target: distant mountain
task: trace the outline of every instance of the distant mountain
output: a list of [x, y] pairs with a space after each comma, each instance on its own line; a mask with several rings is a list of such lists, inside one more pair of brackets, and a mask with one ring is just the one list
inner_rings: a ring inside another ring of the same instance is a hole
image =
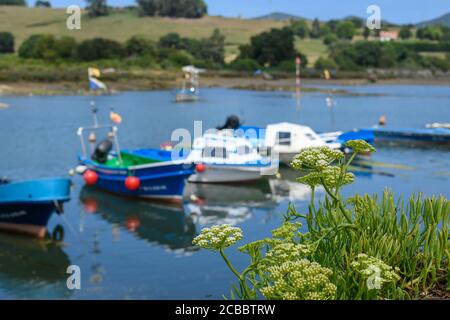
[[254, 18], [252, 19], [255, 20], [272, 20], [283, 21], [292, 19], [293, 20], [305, 20], [305, 18], [298, 16], [280, 12], [274, 12], [269, 14]]
[[416, 24], [416, 26], [420, 28], [432, 25], [443, 25], [449, 27], [450, 27], [450, 12], [448, 13], [443, 15], [437, 18], [430, 20], [426, 21]]

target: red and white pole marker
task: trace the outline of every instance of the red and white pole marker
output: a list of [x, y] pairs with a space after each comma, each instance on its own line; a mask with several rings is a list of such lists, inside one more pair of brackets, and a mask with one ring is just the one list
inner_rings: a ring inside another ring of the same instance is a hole
[[300, 97], [300, 90], [301, 80], [300, 75], [301, 63], [301, 59], [298, 55], [295, 60], [296, 68], [296, 93], [297, 97]]

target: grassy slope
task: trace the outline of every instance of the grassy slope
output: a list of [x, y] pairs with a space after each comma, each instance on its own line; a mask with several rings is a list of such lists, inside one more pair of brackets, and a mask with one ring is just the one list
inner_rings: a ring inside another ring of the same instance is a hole
[[28, 8], [0, 6], [0, 31], [9, 31], [13, 33], [16, 39], [16, 48], [29, 36], [38, 33], [48, 33], [60, 36], [69, 35], [79, 40], [97, 37], [104, 37], [120, 41], [124, 41], [133, 35], [140, 34], [156, 40], [160, 37], [170, 32], [176, 32], [184, 36], [198, 38], [209, 36], [214, 28], [219, 28], [225, 35], [229, 54], [236, 52], [237, 45], [247, 42], [251, 36], [269, 29], [283, 26], [287, 22], [248, 20], [208, 16], [201, 19], [182, 19], [139, 17], [132, 11], [115, 12], [108, 16], [92, 19], [83, 15], [81, 23], [81, 30], [67, 30], [66, 25], [67, 14], [64, 9]]

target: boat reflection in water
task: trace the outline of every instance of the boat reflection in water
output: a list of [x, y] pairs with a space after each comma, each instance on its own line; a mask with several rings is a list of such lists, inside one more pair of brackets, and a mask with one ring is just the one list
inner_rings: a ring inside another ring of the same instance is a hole
[[69, 275], [66, 273], [68, 266], [72, 264], [68, 256], [63, 250], [60, 243], [52, 242], [49, 243], [42, 240], [33, 240], [29, 238], [18, 235], [0, 233], [0, 294], [4, 289], [7, 293], [7, 296], [16, 298], [37, 299], [44, 297], [48, 299], [56, 298], [60, 299], [69, 297], [72, 291], [68, 290], [66, 282]]
[[185, 214], [184, 210], [180, 207], [140, 200], [122, 197], [101, 191], [91, 187], [84, 186], [80, 193], [80, 199], [83, 204], [86, 211], [92, 213], [96, 213], [109, 222], [114, 225], [118, 225], [129, 232], [133, 232], [138, 237], [151, 243], [155, 243], [174, 251], [191, 251], [196, 250], [192, 243], [193, 238], [196, 236], [196, 227], [191, 217]]
[[[284, 167], [279, 169], [279, 173], [281, 177], [280, 179], [273, 179], [269, 180], [271, 190], [273, 197], [276, 202], [287, 201], [291, 202], [302, 201], [309, 201], [311, 196], [311, 188], [308, 186], [300, 183], [295, 180], [300, 176], [299, 172], [289, 167]], [[323, 193], [323, 187], [316, 187], [316, 193]]]
[[200, 226], [204, 226], [216, 224], [225, 224], [236, 225], [246, 220], [251, 218], [253, 210], [258, 208], [270, 212], [275, 208], [277, 204], [274, 200], [267, 180], [262, 180], [255, 184], [243, 184], [239, 185], [223, 184], [204, 184], [190, 183], [186, 186], [185, 197], [191, 201], [185, 205], [185, 210], [195, 217], [196, 221]]

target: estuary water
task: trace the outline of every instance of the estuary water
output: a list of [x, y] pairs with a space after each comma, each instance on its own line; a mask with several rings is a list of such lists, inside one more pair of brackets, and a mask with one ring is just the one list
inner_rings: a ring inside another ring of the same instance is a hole
[[[191, 243], [202, 227], [228, 222], [243, 229], [245, 242], [269, 236], [271, 230], [277, 227], [290, 202], [300, 211], [306, 210], [310, 194], [308, 188], [294, 182], [298, 173], [283, 167], [280, 178], [275, 178], [248, 185], [187, 185], [183, 208], [126, 199], [85, 188], [81, 176], [73, 177], [72, 200], [66, 204], [64, 216], [53, 215], [49, 224], [50, 232], [60, 225], [64, 231], [64, 241], [58, 244], [12, 235], [0, 234], [0, 299], [48, 298], [54, 299], [221, 299], [223, 294], [228, 295], [231, 283], [235, 280], [218, 254], [197, 249]], [[0, 176], [7, 176], [15, 180], [44, 177], [65, 176], [76, 164], [81, 148], [76, 132], [78, 127], [92, 124], [90, 103], [93, 99], [99, 109], [99, 122], [106, 122], [111, 107], [123, 117], [119, 135], [122, 149], [157, 147], [170, 140], [173, 129], [184, 128], [193, 132], [195, 121], [202, 121], [203, 130], [223, 124], [227, 115], [236, 114], [248, 125], [264, 127], [268, 124], [286, 121], [307, 125], [318, 131], [343, 131], [375, 125], [381, 115], [386, 115], [387, 127], [422, 127], [428, 122], [450, 122], [450, 86], [435, 86], [372, 85], [355, 87], [345, 86], [319, 87], [330, 92], [305, 93], [298, 102], [290, 93], [249, 91], [215, 88], [201, 90], [202, 100], [196, 103], [174, 104], [171, 91], [127, 92], [104, 96], [1, 97], [1, 101], [11, 106], [0, 112]], [[344, 189], [344, 193], [380, 193], [386, 188], [393, 189], [398, 196], [408, 197], [415, 193], [450, 195], [450, 150], [443, 148], [415, 148], [383, 145], [356, 171], [357, 181]], [[78, 265], [81, 271], [81, 290], [69, 290], [66, 285], [68, 265]], [[239, 270], [248, 262], [247, 257], [232, 248], [227, 250], [232, 261]], [[330, 89], [343, 89], [349, 93], [332, 95]], [[332, 97], [335, 106], [327, 107], [326, 97]]]

